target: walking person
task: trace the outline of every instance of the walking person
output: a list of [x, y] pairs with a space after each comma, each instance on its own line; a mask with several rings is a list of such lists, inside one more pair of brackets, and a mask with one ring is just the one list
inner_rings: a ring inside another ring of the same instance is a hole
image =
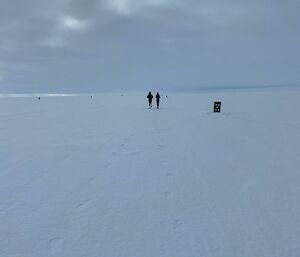
[[149, 108], [152, 108], [152, 102], [153, 96], [151, 92], [149, 92], [147, 96], [149, 105]]
[[159, 93], [157, 92], [156, 96], [156, 100], [157, 108], [159, 108], [160, 101], [160, 97], [161, 98]]

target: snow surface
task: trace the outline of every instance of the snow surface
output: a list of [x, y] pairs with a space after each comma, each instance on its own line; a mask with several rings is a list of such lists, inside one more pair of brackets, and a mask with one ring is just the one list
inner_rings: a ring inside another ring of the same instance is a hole
[[[200, 93], [175, 93], [161, 99], [161, 109], [147, 109], [146, 95], [138, 93], [112, 94], [102, 94], [91, 96], [54, 97], [0, 98], [0, 257], [42, 257], [46, 256], [69, 257], [275, 257], [300, 257], [300, 148], [299, 90], [259, 91], [206, 92]], [[223, 101], [222, 113], [216, 114], [211, 112], [214, 99]]]

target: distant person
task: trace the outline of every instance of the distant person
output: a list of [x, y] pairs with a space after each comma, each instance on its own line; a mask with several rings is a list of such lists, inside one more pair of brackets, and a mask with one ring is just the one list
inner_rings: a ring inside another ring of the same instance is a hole
[[152, 108], [152, 102], [153, 96], [151, 92], [149, 92], [147, 96], [149, 105], [149, 108]]
[[160, 101], [160, 97], [161, 98], [159, 93], [157, 92], [156, 96], [156, 100], [157, 108], [159, 108]]

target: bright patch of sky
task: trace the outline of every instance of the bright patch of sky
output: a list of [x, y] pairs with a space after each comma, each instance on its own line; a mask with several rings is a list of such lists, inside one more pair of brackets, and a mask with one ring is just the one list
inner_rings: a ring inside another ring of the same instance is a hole
[[87, 25], [86, 22], [82, 21], [79, 20], [75, 18], [70, 16], [66, 16], [62, 21], [62, 27], [66, 29], [75, 30], [82, 30], [86, 29]]
[[61, 19], [60, 19], [58, 24], [51, 36], [45, 41], [45, 45], [49, 46], [50, 47], [60, 47], [65, 46], [65, 38], [67, 33], [72, 32], [81, 32], [85, 31], [88, 27], [88, 23], [85, 21], [80, 20], [75, 18], [71, 16], [66, 16]]
[[169, 0], [109, 0], [108, 3], [111, 8], [115, 11], [120, 14], [128, 15], [139, 10], [147, 7], [156, 6], [162, 6], [168, 4], [175, 1]]

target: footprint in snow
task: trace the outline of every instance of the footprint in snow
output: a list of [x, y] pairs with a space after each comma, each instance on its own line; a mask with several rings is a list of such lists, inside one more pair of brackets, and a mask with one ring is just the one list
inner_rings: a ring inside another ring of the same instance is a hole
[[171, 192], [169, 191], [165, 191], [167, 192], [164, 192], [165, 197], [169, 197], [171, 194]]
[[53, 254], [61, 252], [62, 243], [62, 239], [59, 237], [55, 237], [51, 239], [48, 242], [48, 247], [50, 251], [51, 254]]
[[94, 177], [90, 177], [88, 178], [87, 179], [88, 183], [91, 184], [94, 182], [95, 178]]
[[108, 162], [105, 166], [106, 168], [112, 165], [112, 162]]
[[84, 200], [77, 205], [76, 207], [79, 208], [84, 208], [93, 200], [89, 199], [86, 199]]
[[181, 219], [177, 219], [175, 220], [174, 220], [172, 225], [174, 230], [178, 230], [183, 228], [183, 221], [182, 223]]

